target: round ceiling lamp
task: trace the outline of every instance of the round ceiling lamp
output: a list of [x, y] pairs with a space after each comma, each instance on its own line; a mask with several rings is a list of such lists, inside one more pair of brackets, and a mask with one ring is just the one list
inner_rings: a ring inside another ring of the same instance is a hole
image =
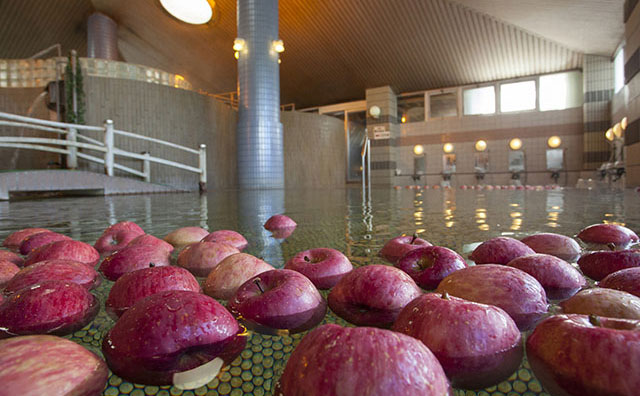
[[562, 143], [561, 139], [557, 136], [553, 136], [548, 139], [547, 143], [550, 148], [558, 148], [561, 144]]
[[413, 149], [414, 154], [418, 156], [423, 154], [424, 152], [424, 148], [423, 146], [418, 144], [419, 145], [415, 145]]
[[170, 14], [179, 20], [191, 24], [198, 25], [207, 23], [212, 19], [215, 2], [212, 0], [159, 0], [164, 9]]
[[445, 153], [449, 153], [453, 152], [454, 148], [454, 146], [450, 143], [445, 143], [443, 146], [443, 150]]
[[479, 140], [475, 143], [475, 147], [476, 151], [481, 152], [485, 151], [487, 147], [487, 142], [483, 140]]
[[509, 147], [513, 150], [519, 150], [522, 146], [522, 141], [518, 138], [513, 138], [509, 143]]

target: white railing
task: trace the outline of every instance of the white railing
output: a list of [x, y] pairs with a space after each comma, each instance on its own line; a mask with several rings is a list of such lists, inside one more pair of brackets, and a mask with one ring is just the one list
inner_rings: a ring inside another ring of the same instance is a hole
[[[138, 176], [149, 182], [151, 178], [150, 163], [157, 163], [199, 174], [201, 191], [206, 189], [207, 176], [206, 167], [206, 145], [202, 143], [198, 149], [193, 149], [169, 142], [125, 131], [115, 129], [112, 120], [106, 120], [103, 127], [72, 124], [38, 119], [0, 112], [0, 126], [30, 129], [54, 133], [65, 138], [53, 138], [10, 136], [0, 136], [0, 147], [29, 149], [57, 153], [66, 155], [66, 167], [72, 169], [77, 168], [77, 158], [104, 165], [105, 173], [109, 176], [114, 176], [114, 169]], [[198, 156], [198, 168], [166, 159], [155, 157], [147, 152], [140, 154], [127, 151], [115, 146], [115, 135], [147, 141], [187, 152]], [[122, 157], [142, 161], [142, 170], [137, 170], [115, 162], [115, 157]], [[102, 141], [79, 134], [78, 131], [96, 132], [101, 133], [103, 137]], [[77, 151], [79, 148], [104, 153], [100, 157]]]

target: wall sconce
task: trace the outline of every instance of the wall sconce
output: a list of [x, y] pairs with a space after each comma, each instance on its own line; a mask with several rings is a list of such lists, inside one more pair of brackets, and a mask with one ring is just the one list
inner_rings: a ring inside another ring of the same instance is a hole
[[522, 141], [518, 138], [513, 138], [509, 143], [509, 147], [513, 150], [519, 150], [522, 146]]
[[273, 42], [273, 48], [275, 52], [280, 53], [284, 52], [285, 49], [284, 46], [283, 40], [276, 40], [274, 41]]
[[615, 137], [620, 138], [622, 135], [622, 128], [620, 123], [616, 123], [613, 128], [613, 132], [615, 136]]
[[401, 123], [406, 123], [407, 119], [405, 118], [407, 117], [403, 115], [401, 118]]
[[281, 65], [282, 61], [279, 57], [278, 62], [279, 65], [280, 63]]
[[562, 143], [561, 139], [557, 136], [553, 136], [548, 139], [547, 143], [550, 148], [558, 148], [561, 144]]
[[178, 20], [191, 24], [198, 25], [207, 23], [212, 19], [215, 2], [212, 0], [160, 0], [160, 3], [167, 12]]
[[237, 51], [235, 51], [234, 54], [235, 59], [238, 60], [239, 58], [239, 52]]
[[234, 40], [233, 47], [234, 51], [238, 52], [243, 50], [245, 47], [246, 41], [242, 38], [235, 38]]
[[380, 116], [381, 112], [381, 108], [375, 105], [369, 108], [369, 113], [371, 116], [372, 117], [376, 119]]
[[443, 146], [443, 150], [445, 153], [449, 153], [453, 152], [454, 148], [454, 146], [450, 143], [445, 143]]
[[418, 144], [414, 146], [413, 151], [416, 156], [419, 156], [423, 154], [424, 152], [424, 148], [423, 146]]
[[605, 138], [609, 141], [613, 141], [614, 139], [614, 137], [613, 128], [609, 128], [605, 133]]
[[624, 117], [621, 121], [620, 123], [622, 130], [626, 130], [626, 129], [628, 125], [628, 118], [626, 117]]
[[476, 151], [481, 152], [485, 151], [487, 147], [487, 145], [486, 141], [482, 140], [478, 140], [475, 144], [475, 147]]

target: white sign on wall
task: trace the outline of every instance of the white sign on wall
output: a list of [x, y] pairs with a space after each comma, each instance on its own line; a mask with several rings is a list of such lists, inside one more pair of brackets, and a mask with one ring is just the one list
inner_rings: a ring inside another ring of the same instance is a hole
[[390, 139], [391, 135], [390, 131], [385, 129], [385, 126], [374, 126], [373, 129], [373, 139], [376, 140]]

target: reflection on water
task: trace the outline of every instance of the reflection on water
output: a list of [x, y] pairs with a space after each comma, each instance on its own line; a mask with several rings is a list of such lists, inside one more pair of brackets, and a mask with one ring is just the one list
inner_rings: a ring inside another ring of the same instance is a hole
[[[554, 232], [572, 236], [585, 226], [593, 223], [608, 222], [623, 224], [640, 231], [640, 196], [633, 191], [605, 192], [579, 190], [551, 191], [496, 190], [492, 191], [420, 190], [373, 189], [371, 199], [363, 201], [358, 187], [339, 190], [210, 191], [207, 195], [185, 194], [68, 198], [0, 203], [0, 240], [18, 229], [35, 226], [48, 228], [92, 244], [107, 226], [126, 219], [138, 223], [149, 233], [161, 237], [178, 227], [198, 225], [210, 230], [233, 229], [243, 234], [249, 242], [246, 252], [261, 257], [276, 267], [282, 267], [286, 261], [301, 250], [317, 247], [330, 247], [344, 252], [355, 265], [383, 264], [377, 253], [386, 240], [398, 235], [417, 233], [434, 244], [448, 247], [465, 254], [475, 246], [471, 244], [501, 235], [519, 237], [538, 232]], [[253, 333], [246, 351], [232, 366], [224, 369], [216, 379], [194, 394], [269, 394], [291, 351], [302, 335], [286, 336], [267, 336]], [[542, 394], [540, 386], [524, 365], [513, 378], [482, 393], [462, 392], [458, 395]], [[72, 339], [98, 352], [102, 336], [114, 323], [102, 312], [89, 327], [73, 334]], [[284, 241], [273, 238], [262, 226], [270, 216], [279, 213], [285, 213], [297, 222], [298, 226], [291, 236]], [[112, 376], [106, 394], [114, 395], [135, 393], [134, 386]], [[143, 387], [140, 394], [187, 395], [178, 389]], [[104, 301], [112, 282], [105, 281], [98, 291], [99, 297]], [[329, 312], [324, 322], [345, 323]]]

